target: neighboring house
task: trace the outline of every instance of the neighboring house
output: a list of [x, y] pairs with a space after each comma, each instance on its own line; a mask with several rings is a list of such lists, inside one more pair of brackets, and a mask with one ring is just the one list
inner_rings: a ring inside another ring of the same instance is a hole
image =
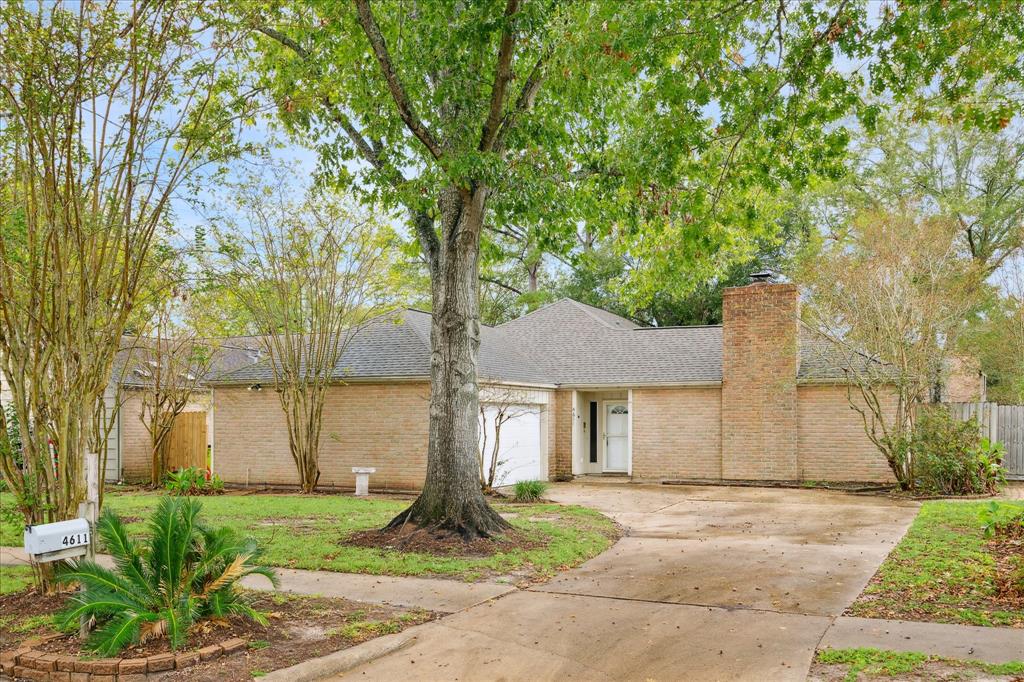
[[[153, 339], [134, 337], [124, 337], [122, 350], [116, 356], [111, 380], [105, 395], [108, 419], [113, 421], [108, 439], [105, 480], [110, 481], [149, 481], [151, 474], [151, 458], [150, 435], [141, 419], [144, 393], [152, 378], [151, 357], [145, 350], [146, 344], [153, 343]], [[258, 362], [261, 358], [257, 337], [232, 337], [213, 340], [214, 353], [207, 378]], [[205, 448], [212, 445], [212, 389], [204, 386], [197, 389], [183, 412], [203, 413], [205, 417]], [[120, 410], [115, 409], [120, 402]]]
[[[517, 417], [502, 429], [504, 483], [527, 479], [558, 479], [589, 474], [629, 476], [636, 480], [792, 480], [889, 481], [892, 475], [883, 457], [865, 436], [861, 416], [851, 409], [838, 350], [803, 328], [798, 319], [798, 291], [795, 285], [759, 282], [725, 291], [722, 326], [650, 328], [566, 298], [498, 327], [482, 327], [479, 366], [482, 403], [511, 399], [518, 403]], [[430, 314], [411, 310], [372, 322], [355, 335], [334, 372], [339, 383], [327, 391], [320, 456], [321, 486], [353, 487], [353, 466], [377, 467], [371, 482], [377, 489], [417, 489], [424, 480], [427, 448], [430, 344]], [[267, 360], [213, 377], [213, 470], [229, 483], [257, 485], [294, 485], [297, 480], [286, 431]]]
[[954, 355], [946, 360], [945, 365], [944, 379], [941, 387], [941, 402], [985, 402], [987, 398], [987, 377], [981, 370], [979, 361], [975, 358], [964, 355]]

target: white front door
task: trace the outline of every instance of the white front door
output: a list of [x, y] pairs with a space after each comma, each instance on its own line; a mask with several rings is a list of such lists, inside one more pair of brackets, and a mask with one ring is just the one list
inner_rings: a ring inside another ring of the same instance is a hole
[[626, 472], [628, 468], [628, 426], [629, 422], [628, 403], [624, 401], [607, 401], [605, 405], [605, 453], [604, 470], [614, 472]]

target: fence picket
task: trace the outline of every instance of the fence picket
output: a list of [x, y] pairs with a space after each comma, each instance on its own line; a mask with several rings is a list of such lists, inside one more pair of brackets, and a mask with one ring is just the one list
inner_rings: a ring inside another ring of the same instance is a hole
[[1006, 449], [1004, 465], [1008, 478], [1024, 480], [1024, 405], [999, 405], [995, 403], [947, 403], [951, 413], [957, 418], [965, 421], [977, 415], [980, 430], [982, 434], [992, 440], [1001, 442]]

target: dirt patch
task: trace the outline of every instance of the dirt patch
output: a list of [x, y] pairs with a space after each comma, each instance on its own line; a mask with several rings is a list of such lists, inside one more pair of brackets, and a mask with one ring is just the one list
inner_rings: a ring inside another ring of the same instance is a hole
[[[346, 600], [264, 593], [254, 594], [253, 607], [268, 615], [268, 625], [264, 626], [236, 617], [201, 622], [190, 630], [188, 646], [177, 653], [190, 651], [238, 637], [249, 642], [245, 652], [207, 662], [179, 671], [168, 672], [160, 677], [228, 682], [251, 680], [254, 674], [265, 673], [345, 648], [380, 635], [398, 632], [406, 627], [433, 619], [434, 614], [385, 606], [363, 604]], [[62, 608], [69, 595], [44, 597], [31, 590], [0, 597], [0, 616], [16, 616], [23, 622], [29, 618], [52, 615]], [[70, 635], [38, 644], [37, 649], [65, 655], [94, 655], [82, 650], [78, 639]], [[7, 626], [0, 628], [0, 650], [12, 649], [30, 636], [48, 634], [54, 631], [51, 626], [41, 624], [30, 631], [12, 633]], [[125, 649], [120, 655], [126, 658], [137, 658], [171, 651], [167, 639], [159, 639]]]
[[0, 595], [0, 650], [13, 649], [24, 640], [36, 635], [53, 633], [50, 623], [41, 618], [60, 611], [66, 601], [68, 594], [42, 595], [31, 589]]
[[342, 544], [360, 547], [397, 551], [422, 553], [450, 557], [485, 557], [516, 550], [529, 550], [544, 546], [544, 543], [531, 538], [521, 531], [512, 528], [497, 538], [479, 538], [468, 541], [452, 531], [429, 529], [422, 529], [412, 524], [397, 528], [380, 530], [359, 531], [348, 536]]

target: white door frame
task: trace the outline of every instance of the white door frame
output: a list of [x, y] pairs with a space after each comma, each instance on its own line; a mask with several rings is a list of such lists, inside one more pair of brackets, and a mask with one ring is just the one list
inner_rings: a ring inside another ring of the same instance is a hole
[[[631, 441], [632, 420], [631, 399], [607, 399], [600, 401], [599, 422], [601, 429], [601, 437], [599, 443], [601, 472], [630, 474], [632, 462]], [[622, 469], [608, 469], [607, 464], [607, 412], [609, 404], [616, 404], [625, 405], [627, 409], [626, 442], [626, 467]]]

